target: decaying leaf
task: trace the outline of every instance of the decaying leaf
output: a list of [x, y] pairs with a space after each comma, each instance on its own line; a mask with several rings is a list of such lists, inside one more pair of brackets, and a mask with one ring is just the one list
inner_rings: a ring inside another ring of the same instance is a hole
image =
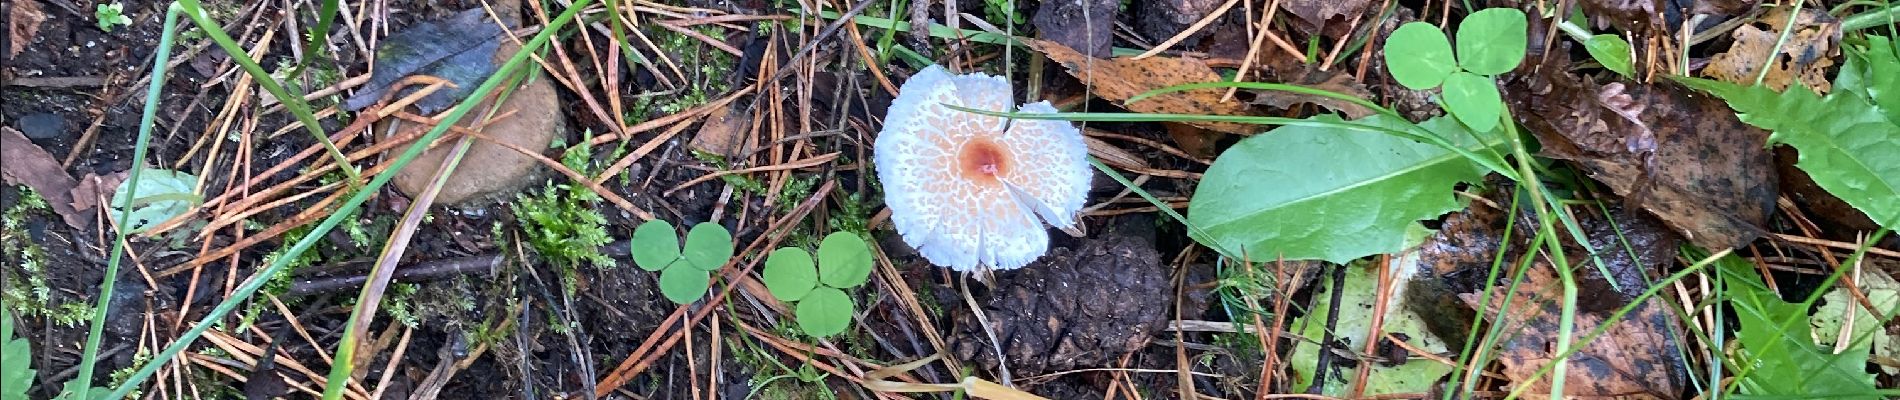
[[1305, 23], [1303, 27], [1306, 33], [1322, 32], [1331, 37], [1340, 37], [1347, 32], [1347, 21], [1333, 19], [1337, 17], [1349, 18], [1366, 12], [1367, 7], [1375, 3], [1368, 0], [1290, 0], [1279, 3], [1283, 10], [1296, 16]]
[[[1730, 109], [1718, 98], [1696, 95], [1692, 90], [1669, 81], [1637, 86], [1622, 81], [1601, 85], [1564, 73], [1542, 73], [1509, 80], [1507, 94], [1520, 122], [1526, 125], [1544, 147], [1541, 155], [1571, 161], [1619, 195], [1653, 213], [1700, 247], [1717, 250], [1741, 246], [1758, 236], [1774, 206], [1777, 181], [1771, 154], [1766, 147], [1768, 133], [1727, 116]], [[1551, 63], [1565, 57], [1551, 56]]]
[[43, 197], [54, 211], [61, 216], [64, 222], [74, 228], [82, 228], [91, 220], [73, 208], [72, 190], [77, 184], [52, 155], [26, 137], [20, 132], [10, 127], [0, 127], [0, 158], [6, 161], [0, 164], [0, 177], [8, 184], [25, 185]]
[[[1358, 264], [1346, 266], [1338, 304], [1322, 304], [1331, 300], [1334, 286], [1329, 277], [1320, 281], [1313, 297], [1316, 303], [1311, 308], [1312, 312], [1288, 324], [1297, 334], [1314, 341], [1297, 341], [1287, 360], [1297, 373], [1293, 389], [1300, 392], [1311, 385], [1318, 373], [1316, 367], [1321, 351], [1363, 352], [1379, 301], [1388, 299], [1379, 292], [1379, 274], [1376, 269]], [[1396, 359], [1383, 359], [1364, 367], [1370, 369], [1363, 382], [1339, 376], [1351, 376], [1352, 372], [1338, 364], [1322, 366], [1332, 371], [1319, 393], [1337, 397], [1353, 396], [1352, 387], [1362, 387], [1364, 397], [1395, 393], [1423, 393], [1453, 369], [1449, 365], [1423, 358], [1404, 357]], [[1404, 339], [1411, 348], [1438, 354], [1448, 352], [1445, 342], [1427, 331], [1423, 317], [1402, 303], [1409, 300], [1401, 294], [1390, 297], [1382, 319], [1380, 336], [1372, 338], [1386, 343], [1385, 334]], [[1328, 320], [1333, 320], [1336, 341], [1323, 350], [1317, 341], [1325, 336]], [[1395, 259], [1392, 265], [1416, 265], [1415, 253]], [[1394, 293], [1404, 291], [1403, 283], [1395, 283]]]
[[103, 175], [88, 173], [78, 181], [78, 185], [71, 190], [73, 208], [82, 212], [86, 212], [105, 203], [116, 189], [129, 175], [129, 170]]
[[[1529, 377], [1555, 359], [1563, 299], [1561, 283], [1547, 257], [1535, 257], [1509, 304], [1503, 302], [1511, 281], [1504, 277], [1488, 283], [1486, 277], [1502, 243], [1507, 262], [1520, 259], [1537, 224], [1529, 209], [1519, 211], [1512, 237], [1502, 237], [1507, 218], [1506, 212], [1474, 203], [1471, 210], [1448, 217], [1442, 229], [1419, 248], [1419, 274], [1406, 295], [1409, 305], [1428, 317], [1435, 333], [1455, 335], [1444, 339], [1458, 342], [1469, 328], [1471, 309], [1477, 309], [1486, 320], [1503, 325], [1498, 357], [1512, 386], [1529, 382]], [[1609, 327], [1609, 332], [1588, 343], [1574, 341], [1581, 350], [1570, 357], [1564, 394], [1579, 397], [1608, 396], [1634, 396], [1622, 398], [1675, 398], [1687, 382], [1676, 345], [1684, 341], [1678, 322], [1662, 302], [1652, 297]], [[1584, 249], [1561, 234], [1579, 289], [1573, 338], [1581, 338], [1635, 298], [1672, 260], [1678, 239], [1651, 216], [1612, 206], [1608, 213], [1616, 223], [1608, 223], [1599, 209], [1575, 212], [1584, 233], [1611, 278], [1606, 280]], [[1550, 378], [1546, 373], [1529, 391], [1548, 394]], [[1508, 197], [1493, 195], [1488, 204], [1511, 204]], [[1487, 304], [1479, 301], [1485, 290], [1492, 292]]]
[[1087, 55], [1098, 58], [1111, 56], [1114, 24], [1118, 15], [1119, 3], [1115, 0], [1067, 0], [1063, 1], [1043, 1], [1031, 21], [1043, 39], [1059, 43], [1074, 49], [1082, 49]]
[[[1363, 84], [1354, 79], [1352, 75], [1335, 71], [1322, 71], [1312, 64], [1304, 64], [1303, 72], [1292, 74], [1277, 74], [1276, 78], [1283, 79], [1284, 83], [1347, 94], [1362, 98], [1372, 98], [1371, 94]], [[1255, 94], [1254, 103], [1287, 110], [1296, 104], [1308, 103], [1322, 106], [1341, 113], [1351, 119], [1358, 119], [1371, 115], [1372, 111], [1358, 104], [1332, 98], [1281, 91], [1251, 91]]]
[[[423, 22], [408, 28], [383, 41], [378, 47], [370, 82], [344, 103], [349, 110], [359, 110], [380, 100], [391, 85], [408, 76], [418, 74], [437, 76], [453, 82], [456, 87], [442, 88], [415, 104], [425, 114], [432, 114], [451, 105], [469, 94], [497, 68], [491, 59], [500, 46], [501, 30], [480, 7], [462, 11], [447, 20]], [[400, 94], [406, 94], [416, 89], [410, 87]]]
[[1713, 56], [1703, 71], [1704, 75], [1718, 80], [1752, 86], [1764, 67], [1768, 69], [1760, 83], [1777, 91], [1784, 90], [1796, 81], [1822, 94], [1828, 93], [1832, 88], [1827, 76], [1828, 69], [1837, 64], [1834, 58], [1840, 55], [1839, 42], [1842, 36], [1839, 21], [1828, 15], [1822, 10], [1803, 8], [1793, 21], [1793, 31], [1773, 59], [1769, 58], [1789, 25], [1789, 8], [1781, 7], [1766, 13], [1755, 22], [1737, 27], [1733, 32], [1734, 42], [1728, 51]]
[[719, 107], [710, 111], [699, 129], [690, 142], [692, 148], [699, 151], [731, 157], [739, 157], [743, 155], [743, 142], [750, 126], [751, 118], [750, 113], [735, 113], [732, 107]]
[[[1198, 60], [1157, 56], [1137, 60], [1130, 57], [1099, 59], [1089, 57], [1059, 43], [1029, 39], [1025, 43], [1062, 65], [1075, 77], [1091, 87], [1095, 95], [1117, 102], [1124, 102], [1131, 97], [1153, 90], [1182, 84], [1216, 82], [1223, 80], [1214, 70]], [[1241, 116], [1259, 115], [1249, 104], [1236, 100], [1221, 101], [1224, 90], [1209, 88], [1174, 92], [1153, 96], [1134, 103], [1123, 103], [1126, 108], [1135, 112]], [[1264, 130], [1258, 125], [1231, 123], [1206, 122], [1193, 125], [1221, 132], [1248, 135]]]
[[39, 27], [47, 19], [37, 0], [22, 0], [15, 2], [8, 15], [9, 20], [8, 29], [9, 47], [6, 51], [8, 58], [13, 58], [22, 52], [33, 43], [38, 34]]

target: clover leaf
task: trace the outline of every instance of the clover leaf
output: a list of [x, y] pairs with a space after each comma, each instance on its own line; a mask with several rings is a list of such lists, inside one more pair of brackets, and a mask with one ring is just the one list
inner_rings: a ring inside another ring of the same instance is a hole
[[1391, 33], [1384, 48], [1384, 55], [1389, 73], [1402, 85], [1413, 90], [1427, 90], [1439, 86], [1441, 82], [1458, 69], [1451, 44], [1443, 32], [1433, 25], [1423, 22], [1411, 22], [1403, 25]]
[[688, 233], [683, 251], [683, 255], [688, 265], [706, 271], [713, 271], [724, 265], [733, 255], [734, 247], [731, 235], [724, 227], [715, 223], [707, 222], [695, 225]]
[[795, 312], [799, 325], [807, 334], [817, 337], [825, 337], [835, 335], [844, 331], [852, 320], [854, 304], [850, 297], [841, 290], [828, 287], [818, 287], [798, 302]]
[[1489, 8], [1472, 13], [1461, 22], [1457, 34], [1457, 59], [1461, 68], [1475, 74], [1489, 76], [1501, 74], [1516, 68], [1524, 58], [1528, 44], [1526, 15], [1521, 11], [1513, 8]]
[[762, 278], [771, 294], [782, 301], [797, 301], [813, 290], [818, 283], [817, 267], [809, 253], [802, 249], [789, 247], [779, 249], [771, 253], [765, 262]]
[[630, 254], [636, 264], [641, 268], [648, 271], [660, 271], [682, 256], [678, 237], [672, 225], [666, 221], [655, 219], [642, 224], [635, 230], [631, 239]]
[[814, 337], [832, 336], [842, 332], [849, 327], [854, 312], [854, 304], [846, 291], [862, 285], [868, 280], [874, 261], [867, 243], [858, 234], [847, 232], [834, 232], [821, 241], [815, 263], [811, 254], [803, 249], [791, 247], [778, 249], [768, 256], [761, 276], [769, 292], [781, 302], [796, 302], [794, 313], [801, 330]]
[[826, 285], [838, 288], [856, 287], [867, 281], [872, 267], [872, 256], [866, 243], [854, 233], [844, 232], [834, 232], [826, 237], [821, 243], [818, 250], [819, 278]]
[[711, 272], [726, 264], [734, 252], [732, 237], [724, 227], [710, 222], [697, 224], [689, 231], [683, 248], [671, 223], [661, 220], [651, 220], [636, 228], [629, 249], [634, 262], [642, 269], [660, 272], [659, 284], [662, 294], [670, 300], [682, 304], [690, 303], [704, 296], [710, 285]]

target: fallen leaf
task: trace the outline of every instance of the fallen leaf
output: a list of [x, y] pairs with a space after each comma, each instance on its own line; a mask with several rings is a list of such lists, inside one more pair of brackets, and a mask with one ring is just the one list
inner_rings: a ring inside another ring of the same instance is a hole
[[1326, 36], [1337, 38], [1347, 33], [1347, 21], [1342, 20], [1329, 25], [1329, 21], [1336, 17], [1349, 17], [1366, 13], [1367, 6], [1373, 4], [1368, 0], [1289, 0], [1280, 3], [1280, 8], [1296, 16], [1305, 23], [1303, 27], [1306, 33], [1324, 32]]
[[751, 118], [750, 113], [734, 113], [732, 107], [718, 107], [707, 114], [704, 122], [690, 142], [693, 149], [704, 152], [721, 155], [730, 158], [743, 156], [743, 142], [750, 126]]
[[[1503, 374], [1519, 386], [1555, 359], [1563, 301], [1561, 283], [1547, 257], [1536, 257], [1508, 304], [1504, 302], [1511, 280], [1503, 279], [1491, 285], [1485, 280], [1502, 244], [1507, 244], [1503, 260], [1518, 260], [1536, 227], [1536, 218], [1527, 211], [1508, 217], [1503, 211], [1475, 203], [1471, 210], [1448, 217], [1442, 229], [1419, 248], [1419, 274], [1405, 295], [1421, 315], [1447, 314], [1430, 321], [1434, 332], [1456, 335], [1444, 339], [1460, 343], [1470, 324], [1471, 310], [1480, 310], [1484, 319], [1502, 324], [1497, 357], [1504, 367]], [[1631, 396], [1622, 398], [1676, 398], [1687, 381], [1675, 344], [1684, 341], [1678, 321], [1660, 300], [1653, 297], [1635, 308], [1592, 342], [1573, 342], [1580, 350], [1569, 358], [1565, 390], [1566, 396]], [[1635, 298], [1673, 259], [1678, 239], [1651, 216], [1612, 206], [1608, 213], [1615, 221], [1611, 224], [1598, 209], [1575, 213], [1587, 239], [1600, 256], [1607, 280], [1583, 248], [1569, 241], [1570, 236], [1559, 234], [1576, 275], [1578, 290], [1573, 338], [1581, 338]], [[1550, 393], [1548, 372], [1529, 389], [1533, 393]], [[1509, 198], [1495, 193], [1508, 193], [1510, 189], [1500, 189], [1489, 197], [1489, 204], [1511, 204]], [[1502, 230], [1510, 217], [1518, 222], [1512, 238], [1503, 237]], [[1488, 304], [1479, 302], [1481, 294], [1491, 291]], [[1441, 311], [1458, 306], [1467, 307], [1461, 312]]]
[[90, 219], [74, 209], [71, 191], [77, 184], [52, 155], [26, 137], [20, 132], [10, 127], [0, 127], [0, 158], [6, 161], [0, 164], [0, 177], [8, 184], [25, 185], [44, 198], [55, 213], [59, 214], [66, 224], [74, 228], [84, 228]]
[[[1091, 85], [1093, 94], [1117, 102], [1124, 102], [1131, 97], [1156, 89], [1191, 83], [1217, 82], [1223, 80], [1214, 70], [1198, 60], [1157, 56], [1137, 60], [1132, 57], [1120, 57], [1109, 59], [1096, 59], [1080, 53], [1062, 44], [1043, 40], [1025, 39], [1027, 44], [1065, 67], [1070, 73], [1086, 85]], [[1135, 112], [1243, 116], [1260, 115], [1249, 104], [1236, 100], [1221, 101], [1224, 89], [1207, 88], [1161, 94], [1133, 103], [1124, 103], [1124, 107]], [[1222, 132], [1249, 135], [1263, 131], [1260, 125], [1213, 122], [1196, 123], [1192, 125]]]
[[34, 40], [38, 35], [39, 27], [47, 19], [37, 0], [22, 0], [15, 2], [9, 13], [8, 35], [10, 47], [6, 50], [8, 58], [12, 58], [23, 52]]
[[[1713, 56], [1702, 72], [1706, 76], [1723, 81], [1746, 85], [1753, 85], [1764, 67], [1769, 68], [1761, 83], [1777, 91], [1785, 90], [1796, 81], [1822, 94], [1832, 91], [1827, 75], [1828, 69], [1836, 64], [1835, 58], [1840, 54], [1839, 44], [1842, 34], [1839, 21], [1820, 10], [1805, 7], [1794, 20], [1794, 29], [1783, 44], [1780, 38], [1790, 23], [1788, 8], [1784, 7], [1767, 12], [1753, 23], [1739, 26], [1731, 33], [1735, 41], [1728, 51]], [[1768, 58], [1778, 45], [1781, 51], [1772, 59]]]
[[1114, 26], [1120, 5], [1117, 0], [1070, 0], [1066, 1], [1043, 1], [1031, 21], [1043, 39], [1055, 42], [1076, 49], [1084, 49], [1089, 57], [1110, 57]]
[[[1678, 83], [1663, 81], [1637, 86], [1621, 81], [1600, 85], [1566, 73], [1542, 73], [1509, 79], [1506, 92], [1520, 122], [1529, 128], [1543, 146], [1540, 155], [1573, 161], [1592, 177], [1608, 186], [1614, 193], [1651, 212], [1695, 244], [1712, 251], [1742, 246], [1759, 236], [1775, 204], [1777, 183], [1772, 155], [1766, 147], [1768, 132], [1740, 122], [1719, 98], [1699, 95]], [[1563, 56], [1553, 55], [1546, 62], [1567, 63]]]
[[101, 175], [88, 173], [78, 181], [78, 185], [71, 190], [72, 208], [82, 212], [86, 212], [104, 203], [102, 199], [108, 198], [129, 175], [129, 171], [122, 171], [114, 173]]
[[[1850, 344], [1869, 346], [1874, 354], [1900, 355], [1900, 341], [1883, 329], [1882, 321], [1872, 314], [1848, 292], [1847, 287], [1838, 287], [1823, 296], [1824, 303], [1818, 306], [1810, 321], [1817, 344], [1843, 350]], [[1894, 318], [1895, 312], [1900, 310], [1900, 283], [1878, 268], [1867, 268], [1857, 280], [1858, 290], [1879, 313], [1878, 317]], [[1881, 366], [1889, 374], [1900, 373], [1900, 367]], [[1838, 343], [1839, 338], [1848, 338], [1850, 343]]]
[[[1322, 71], [1312, 64], [1304, 64], [1304, 71], [1294, 74], [1279, 74], [1275, 76], [1284, 83], [1351, 95], [1361, 98], [1372, 98], [1371, 93], [1351, 75], [1334, 71]], [[1315, 104], [1342, 113], [1350, 119], [1358, 119], [1371, 115], [1372, 111], [1358, 104], [1333, 98], [1283, 91], [1255, 90], [1253, 103], [1281, 109], [1289, 109], [1298, 104]]]
[[[359, 110], [380, 100], [391, 85], [410, 75], [430, 75], [446, 79], [454, 83], [455, 87], [444, 87], [415, 104], [425, 114], [432, 114], [467, 96], [497, 68], [490, 58], [499, 50], [501, 31], [480, 7], [459, 12], [446, 20], [422, 22], [396, 33], [378, 45], [370, 81], [344, 104], [351, 111]], [[408, 88], [398, 94], [405, 95], [417, 89]]]
[[[1338, 304], [1327, 304], [1335, 285], [1328, 276], [1321, 279], [1313, 296], [1312, 312], [1287, 324], [1299, 336], [1314, 340], [1298, 340], [1287, 360], [1298, 374], [1292, 390], [1303, 393], [1318, 374], [1316, 368], [1321, 351], [1357, 353], [1364, 351], [1378, 301], [1389, 299], [1379, 291], [1379, 271], [1368, 266], [1353, 264], [1346, 267]], [[1396, 393], [1418, 393], [1426, 391], [1453, 369], [1448, 365], [1424, 358], [1405, 357], [1401, 349], [1401, 355], [1371, 364], [1364, 382], [1337, 378], [1353, 374], [1339, 358], [1325, 367], [1332, 370], [1319, 394], [1337, 397], [1352, 397], [1354, 387], [1363, 387], [1362, 397]], [[1382, 335], [1388, 333], [1404, 339], [1413, 348], [1439, 354], [1449, 352], [1445, 342], [1427, 331], [1424, 317], [1403, 304], [1409, 300], [1401, 294], [1403, 283], [1394, 281], [1394, 295], [1384, 309], [1379, 340], [1392, 347]], [[1325, 337], [1328, 319], [1334, 321], [1335, 342], [1323, 350], [1317, 341]], [[1396, 269], [1403, 265], [1416, 265], [1416, 252], [1395, 259], [1393, 264]]]

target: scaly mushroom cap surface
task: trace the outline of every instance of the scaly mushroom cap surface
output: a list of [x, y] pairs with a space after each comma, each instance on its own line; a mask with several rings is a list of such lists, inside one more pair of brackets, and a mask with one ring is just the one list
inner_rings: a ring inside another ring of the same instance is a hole
[[[960, 271], [973, 271], [980, 267], [1014, 270], [1036, 259], [1046, 252], [1049, 238], [1043, 221], [1060, 228], [1071, 228], [1085, 202], [1091, 175], [1081, 131], [1067, 121], [1011, 119], [953, 110], [943, 105], [1002, 112], [1012, 107], [1011, 85], [1004, 78], [977, 73], [954, 76], [934, 64], [905, 81], [890, 108], [875, 146], [875, 162], [893, 223], [905, 242], [934, 264]], [[1019, 113], [1057, 113], [1047, 101], [1021, 105]]]

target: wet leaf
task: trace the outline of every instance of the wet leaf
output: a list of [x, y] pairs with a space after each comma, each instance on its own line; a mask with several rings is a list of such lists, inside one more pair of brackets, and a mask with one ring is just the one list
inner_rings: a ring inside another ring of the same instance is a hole
[[1402, 85], [1413, 90], [1428, 90], [1436, 87], [1459, 68], [1448, 37], [1436, 27], [1426, 22], [1410, 22], [1399, 27], [1387, 38], [1383, 53], [1391, 75]]
[[872, 255], [865, 241], [853, 233], [841, 231], [829, 234], [820, 244], [817, 254], [820, 281], [828, 286], [836, 288], [850, 288], [863, 284], [869, 277], [873, 264]]
[[1740, 328], [1736, 337], [1741, 346], [1740, 352], [1732, 356], [1739, 362], [1752, 366], [1752, 373], [1741, 378], [1741, 394], [1805, 398], [1839, 397], [1844, 398], [1876, 398], [1873, 375], [1863, 371], [1870, 352], [1867, 346], [1854, 347], [1839, 353], [1815, 344], [1811, 338], [1807, 309], [1800, 304], [1786, 302], [1776, 293], [1766, 288], [1752, 263], [1732, 255], [1717, 263], [1718, 273], [1725, 283], [1722, 292], [1730, 298], [1729, 304], [1735, 311]]
[[[1312, 298], [1316, 299], [1310, 313], [1289, 323], [1301, 337], [1316, 339], [1324, 338], [1328, 319], [1336, 321], [1333, 331], [1341, 342], [1328, 348], [1356, 353], [1364, 350], [1371, 323], [1380, 298], [1378, 269], [1360, 264], [1342, 267], [1347, 269], [1338, 304], [1326, 304], [1335, 285], [1327, 278], [1320, 281]], [[1450, 366], [1424, 358], [1407, 360], [1383, 360], [1372, 364], [1364, 382], [1355, 382], [1351, 379], [1327, 379], [1325, 388], [1319, 393], [1335, 397], [1350, 397], [1354, 385], [1363, 385], [1365, 396], [1398, 393], [1419, 393], [1429, 391], [1432, 385], [1452, 370]], [[1406, 342], [1414, 348], [1440, 354], [1448, 351], [1444, 343], [1426, 330], [1425, 322], [1398, 300], [1386, 304], [1381, 333], [1412, 338]], [[1293, 386], [1294, 392], [1305, 392], [1312, 382], [1321, 349], [1315, 341], [1298, 341], [1288, 360], [1299, 378]], [[1416, 255], [1409, 255], [1395, 261], [1394, 269], [1415, 265]], [[1350, 376], [1350, 371], [1332, 371], [1335, 377], [1342, 372]], [[1337, 319], [1330, 315], [1335, 311], [1339, 312]]]
[[1611, 34], [1600, 34], [1591, 37], [1584, 44], [1586, 49], [1591, 56], [1607, 69], [1628, 77], [1633, 73], [1630, 44], [1619, 36]]
[[1541, 74], [1521, 75], [1508, 81], [1506, 92], [1517, 111], [1513, 113], [1543, 146], [1538, 155], [1570, 161], [1631, 204], [1650, 211], [1701, 248], [1718, 250], [1742, 246], [1760, 235], [1775, 204], [1777, 183], [1772, 154], [1761, 145], [1767, 141], [1766, 132], [1725, 116], [1730, 110], [1717, 99], [1666, 81], [1643, 85], [1621, 81], [1600, 85], [1560, 71], [1555, 65], [1567, 65], [1566, 57], [1551, 55]]
[[829, 287], [819, 287], [814, 289], [798, 302], [795, 311], [797, 321], [801, 329], [809, 335], [816, 337], [829, 337], [843, 332], [851, 323], [855, 305], [850, 297], [843, 291]]
[[[1093, 94], [1117, 102], [1124, 102], [1131, 97], [1156, 89], [1191, 83], [1219, 82], [1224, 80], [1214, 70], [1198, 60], [1157, 56], [1138, 60], [1128, 56], [1109, 59], [1094, 59], [1056, 42], [1027, 39], [1026, 44], [1061, 64], [1074, 76], [1086, 84], [1092, 85]], [[1152, 96], [1137, 102], [1123, 104], [1128, 110], [1145, 113], [1167, 113], [1246, 116], [1260, 114], [1247, 103], [1236, 100], [1221, 101], [1224, 90], [1209, 88], [1173, 92]], [[1215, 122], [1198, 122], [1193, 125], [1216, 131], [1238, 134], [1253, 134], [1260, 131], [1259, 125]]]
[[8, 184], [23, 184], [43, 197], [54, 211], [59, 214], [67, 225], [74, 228], [81, 228], [88, 225], [91, 217], [74, 208], [71, 192], [79, 184], [69, 176], [56, 158], [12, 127], [0, 127], [0, 157], [6, 161], [0, 164], [0, 180]]
[[[1804, 7], [1794, 21], [1794, 30], [1783, 44], [1782, 33], [1789, 24], [1789, 7], [1780, 7], [1764, 14], [1753, 24], [1741, 25], [1731, 33], [1735, 41], [1728, 51], [1713, 56], [1702, 72], [1705, 76], [1726, 82], [1750, 85], [1755, 83], [1763, 68], [1768, 68], [1767, 75], [1759, 82], [1777, 91], [1785, 90], [1794, 82], [1824, 94], [1832, 89], [1827, 77], [1828, 69], [1834, 65], [1842, 33], [1839, 22], [1821, 10]], [[1780, 54], [1768, 58], [1780, 42]]]
[[[1579, 351], [1569, 357], [1564, 392], [1568, 396], [1586, 397], [1621, 395], [1637, 398], [1675, 398], [1688, 383], [1677, 344], [1688, 340], [1666, 303], [1655, 297], [1648, 298], [1619, 320], [1611, 321], [1607, 318], [1636, 299], [1673, 259], [1678, 240], [1652, 217], [1613, 206], [1607, 211], [1591, 208], [1576, 214], [1586, 239], [1598, 252], [1611, 280], [1592, 270], [1589, 252], [1560, 233], [1569, 265], [1576, 270], [1577, 302], [1565, 304], [1562, 284], [1549, 257], [1535, 257], [1512, 293], [1509, 279], [1493, 285], [1484, 282], [1499, 243], [1528, 243], [1526, 232], [1536, 232], [1535, 219], [1526, 212], [1519, 212], [1513, 238], [1502, 238], [1503, 214], [1494, 210], [1475, 211], [1448, 220], [1442, 232], [1421, 247], [1421, 259], [1428, 261], [1435, 279], [1453, 279], [1445, 283], [1464, 304], [1479, 311], [1485, 319], [1502, 326], [1497, 358], [1504, 365], [1503, 372], [1516, 386], [1530, 382], [1530, 377], [1556, 360], [1563, 308], [1576, 308], [1572, 337], [1578, 339], [1607, 322], [1609, 331], [1590, 342], [1572, 341]], [[1530, 398], [1551, 392], [1551, 377], [1548, 373], [1530, 385]], [[1523, 247], [1508, 247], [1504, 259], [1510, 262], [1521, 259]], [[1476, 254], [1460, 246], [1473, 240], [1480, 242]], [[1482, 299], [1483, 290], [1490, 290], [1489, 299]]]
[[[453, 82], [456, 87], [440, 89], [415, 104], [425, 116], [443, 109], [472, 92], [479, 84], [496, 70], [492, 57], [499, 48], [502, 31], [480, 7], [462, 11], [445, 20], [422, 22], [396, 33], [378, 44], [370, 81], [344, 104], [351, 111], [363, 109], [381, 99], [390, 86], [406, 77], [419, 74], [440, 77]], [[398, 94], [405, 95], [416, 89], [408, 88]]]
[[[1883, 115], [1882, 109], [1900, 108], [1900, 104], [1875, 104], [1851, 90], [1822, 98], [1807, 90], [1793, 89], [1779, 94], [1765, 87], [1749, 87], [1714, 81], [1684, 78], [1683, 82], [1721, 97], [1740, 114], [1742, 121], [1774, 132], [1770, 139], [1773, 143], [1788, 144], [1799, 151], [1798, 167], [1809, 174], [1816, 184], [1858, 209], [1878, 224], [1890, 228], [1900, 227], [1900, 122]], [[1863, 64], [1850, 57], [1848, 69], [1867, 67], [1872, 74], [1900, 74], [1900, 70], [1888, 70], [1900, 62], [1871, 63]], [[1892, 57], [1892, 53], [1868, 53], [1869, 57]]]
[[[1289, 260], [1320, 259], [1340, 263], [1371, 254], [1395, 252], [1404, 248], [1408, 233], [1422, 229], [1416, 221], [1434, 217], [1462, 207], [1451, 191], [1457, 182], [1477, 182], [1486, 170], [1469, 160], [1439, 147], [1377, 132], [1305, 126], [1283, 126], [1267, 134], [1243, 140], [1222, 154], [1207, 172], [1189, 205], [1188, 222], [1208, 232], [1211, 245], [1233, 253], [1228, 256], [1270, 260], [1282, 256]], [[1443, 117], [1419, 125], [1459, 145], [1475, 150], [1499, 144], [1496, 133], [1478, 134], [1490, 142], [1480, 145], [1464, 126]], [[1401, 129], [1407, 123], [1377, 115], [1350, 123]], [[1334, 115], [1313, 117], [1320, 121], [1344, 122]]]
[[1337, 37], [1346, 32], [1347, 18], [1365, 13], [1367, 8], [1374, 3], [1368, 0], [1288, 0], [1280, 3], [1280, 9], [1299, 17], [1309, 29], [1303, 30], [1308, 33], [1325, 32], [1327, 36]]
[[641, 224], [634, 232], [629, 244], [631, 257], [640, 268], [649, 271], [661, 271], [681, 257], [681, 251], [678, 237], [671, 224], [663, 220], [655, 219]]
[[706, 271], [714, 271], [723, 266], [732, 256], [734, 252], [734, 245], [730, 233], [722, 226], [716, 223], [704, 222], [694, 226], [688, 233], [682, 252], [683, 257], [689, 266]]
[[1500, 74], [1515, 69], [1524, 57], [1528, 44], [1527, 21], [1524, 12], [1511, 8], [1489, 8], [1472, 13], [1461, 22], [1457, 34], [1457, 55], [1458, 65], [1471, 73], [1488, 76]]
[[1081, 49], [1090, 57], [1102, 58], [1111, 56], [1114, 26], [1120, 6], [1116, 0], [1081, 0], [1077, 1], [1043, 1], [1031, 21], [1043, 39], [1058, 43], [1073, 49]]
[[662, 294], [668, 299], [679, 304], [689, 304], [704, 296], [709, 287], [710, 273], [701, 269], [676, 267], [666, 269], [660, 273], [659, 283]]
[[128, 232], [141, 232], [157, 224], [190, 212], [203, 198], [192, 190], [198, 178], [183, 172], [161, 169], [144, 169], [138, 174], [136, 193], [130, 193], [134, 188], [130, 180], [118, 186], [112, 197], [112, 208], [108, 217], [116, 219], [123, 215], [123, 210], [128, 207], [133, 209], [127, 221], [120, 221], [121, 226], [127, 227]]
[[1496, 128], [1503, 110], [1502, 100], [1497, 88], [1492, 79], [1466, 72], [1459, 71], [1446, 78], [1442, 92], [1445, 108], [1459, 120], [1476, 131], [1489, 131]]
[[782, 302], [799, 301], [818, 285], [818, 275], [816, 267], [810, 254], [803, 249], [791, 247], [777, 249], [769, 255], [765, 263], [762, 279], [771, 294]]

